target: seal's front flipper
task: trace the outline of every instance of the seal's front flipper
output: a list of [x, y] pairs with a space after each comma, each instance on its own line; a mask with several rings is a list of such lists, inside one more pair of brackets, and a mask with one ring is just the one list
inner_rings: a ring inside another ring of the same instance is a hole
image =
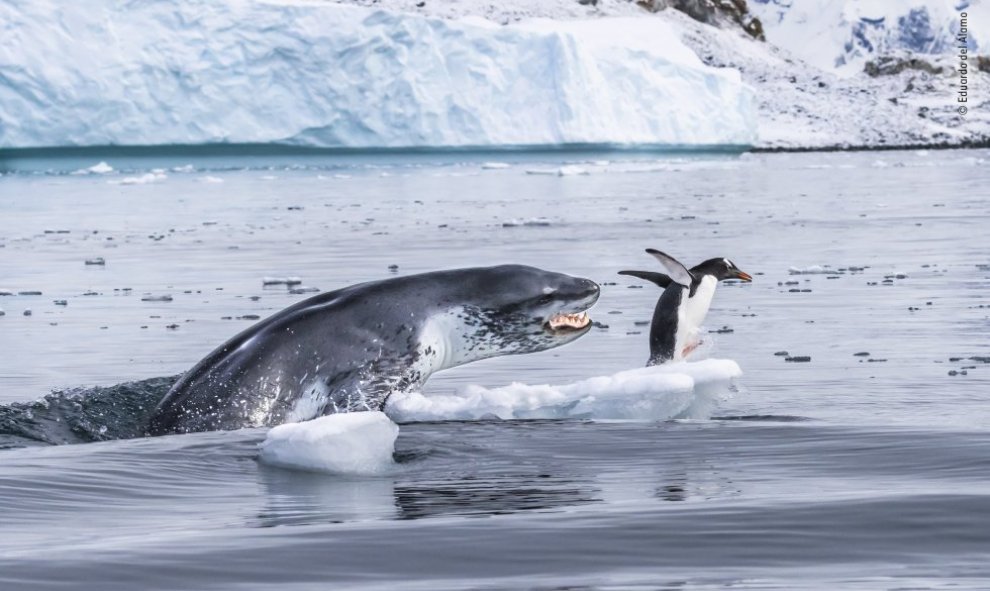
[[644, 271], [628, 270], [619, 271], [618, 274], [632, 276], [652, 282], [664, 289], [668, 287], [672, 282], [671, 278], [667, 275], [661, 273]]
[[694, 282], [694, 277], [687, 268], [674, 258], [662, 252], [655, 249], [650, 248], [645, 251], [658, 260], [667, 270], [672, 281], [686, 288], [690, 288]]

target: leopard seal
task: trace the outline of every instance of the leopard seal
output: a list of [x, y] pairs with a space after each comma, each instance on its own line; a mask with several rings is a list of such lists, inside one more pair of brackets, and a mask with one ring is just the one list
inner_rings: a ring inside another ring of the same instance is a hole
[[153, 411], [146, 434], [156, 435], [270, 426], [309, 419], [331, 413], [383, 409], [390, 394], [421, 388], [432, 373], [480, 359], [547, 350], [573, 341], [589, 331], [592, 324], [586, 312], [597, 300], [601, 289], [593, 281], [522, 265], [502, 265], [490, 267], [445, 270], [369, 282], [313, 296], [266, 318], [222, 344], [178, 380]]

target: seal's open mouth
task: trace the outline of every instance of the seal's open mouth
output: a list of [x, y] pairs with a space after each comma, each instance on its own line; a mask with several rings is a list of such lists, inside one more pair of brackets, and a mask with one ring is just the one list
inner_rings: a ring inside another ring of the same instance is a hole
[[568, 314], [561, 313], [553, 316], [545, 323], [545, 327], [552, 332], [564, 332], [572, 330], [579, 330], [588, 326], [592, 322], [586, 310], [578, 313]]

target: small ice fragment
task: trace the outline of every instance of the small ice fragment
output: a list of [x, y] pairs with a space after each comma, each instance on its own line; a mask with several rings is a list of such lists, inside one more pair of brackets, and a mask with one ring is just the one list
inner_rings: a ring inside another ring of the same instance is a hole
[[587, 175], [590, 173], [585, 169], [576, 165], [566, 165], [559, 168], [556, 173], [558, 177], [559, 176]]
[[57, 299], [55, 300], [54, 301], [54, 305], [59, 306], [67, 306], [67, 300], [63, 299]]
[[94, 257], [96, 258], [86, 259], [84, 262], [85, 265], [91, 265], [102, 266], [106, 265], [104, 257]]
[[155, 169], [160, 172], [149, 172], [139, 176], [128, 177], [118, 180], [108, 181], [112, 184], [127, 185], [138, 185], [156, 183], [164, 181], [168, 176], [160, 169]]
[[26, 316], [31, 316], [32, 314], [32, 313], [31, 309], [26, 309], [23, 311], [23, 315]]
[[785, 358], [785, 362], [810, 362], [812, 357], [808, 356], [789, 356]]
[[512, 219], [502, 223], [502, 227], [508, 228], [511, 227], [546, 227], [551, 225], [551, 221], [549, 219], [542, 217], [537, 218], [521, 219]]
[[42, 292], [37, 290], [24, 290], [26, 291], [22, 291], [18, 292], [18, 295], [23, 296], [38, 296], [42, 295]]
[[505, 169], [510, 168], [510, 164], [502, 162], [486, 162], [481, 165], [482, 169], [490, 170], [494, 170]]
[[826, 266], [817, 265], [813, 265], [805, 268], [791, 267], [789, 269], [789, 274], [794, 275], [812, 275], [816, 274], [831, 275], [837, 275], [841, 273]]
[[271, 429], [260, 446], [259, 460], [263, 463], [286, 468], [342, 474], [378, 474], [388, 471], [393, 465], [394, 444], [400, 429], [383, 412], [370, 411], [327, 415], [305, 422], [284, 424]]
[[177, 173], [190, 173], [195, 171], [194, 165], [190, 164], [174, 167], [170, 170]]
[[207, 176], [200, 177], [197, 179], [199, 182], [215, 184], [223, 183], [224, 182], [222, 178], [207, 175]]
[[71, 174], [75, 175], [98, 174], [107, 174], [113, 172], [114, 168], [107, 163], [102, 161], [93, 166], [75, 171]]
[[10, 296], [14, 295], [14, 291], [7, 289], [0, 289], [0, 296]]
[[159, 295], [161, 296], [146, 295], [141, 298], [141, 301], [150, 302], [169, 302], [173, 301], [173, 297], [170, 295]]
[[289, 294], [297, 295], [311, 293], [318, 293], [321, 289], [314, 287], [300, 287], [298, 288], [294, 288], [289, 290]]
[[302, 283], [301, 277], [291, 276], [289, 277], [263, 277], [262, 282], [264, 286], [275, 285], [284, 285], [289, 286], [298, 285]]

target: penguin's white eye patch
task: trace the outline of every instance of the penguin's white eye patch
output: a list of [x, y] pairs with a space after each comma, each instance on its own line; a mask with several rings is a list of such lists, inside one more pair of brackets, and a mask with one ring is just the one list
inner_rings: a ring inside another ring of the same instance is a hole
[[555, 293], [556, 291], [557, 290], [553, 288], [548, 286], [542, 289], [542, 293], [545, 295], [549, 295]]
[[726, 258], [723, 259], [723, 260], [725, 264], [726, 264], [729, 269], [734, 268], [735, 266], [733, 262]]

